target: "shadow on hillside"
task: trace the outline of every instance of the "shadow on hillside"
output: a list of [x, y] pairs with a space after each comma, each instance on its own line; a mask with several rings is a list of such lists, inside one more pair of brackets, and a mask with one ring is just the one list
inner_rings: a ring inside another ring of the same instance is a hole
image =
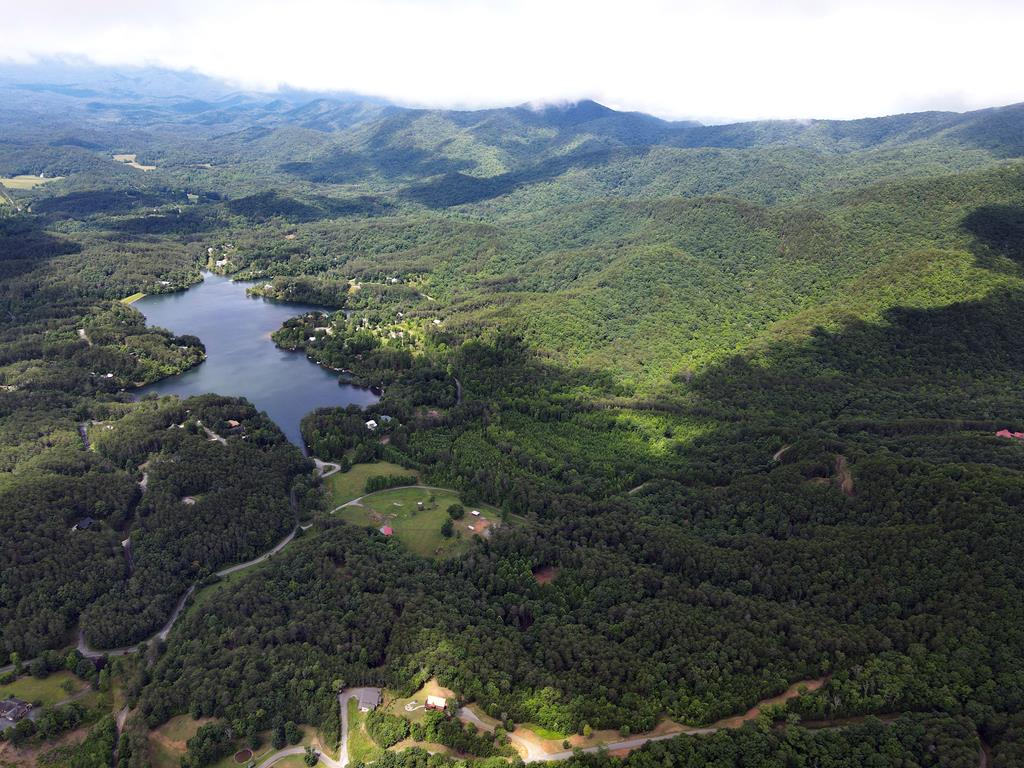
[[390, 204], [376, 197], [366, 196], [344, 199], [338, 199], [321, 196], [315, 196], [303, 200], [283, 195], [273, 190], [230, 201], [225, 205], [232, 214], [243, 216], [251, 221], [263, 222], [273, 218], [281, 218], [289, 222], [298, 223], [338, 217], [359, 215], [366, 216], [382, 215], [391, 209]]
[[991, 205], [978, 208], [965, 217], [962, 223], [963, 230], [975, 237], [974, 251], [980, 266], [1001, 271], [998, 262], [999, 257], [1010, 259], [1016, 263], [1024, 265], [1024, 207], [1005, 205]]
[[[142, 207], [154, 207], [176, 200], [163, 196], [130, 190], [93, 190], [91, 191], [75, 192], [60, 196], [41, 199], [33, 203], [33, 212], [40, 214], [51, 214], [74, 217], [81, 217], [99, 214], [124, 214]], [[184, 202], [183, 196], [179, 202]]]
[[40, 262], [48, 259], [80, 252], [81, 248], [79, 244], [56, 236], [45, 231], [32, 219], [20, 218], [0, 218], [0, 282], [5, 282], [16, 276], [29, 272], [38, 267]]
[[467, 169], [475, 165], [471, 161], [446, 158], [425, 150], [413, 148], [399, 149], [384, 145], [368, 149], [366, 153], [357, 153], [336, 149], [313, 161], [300, 161], [283, 163], [279, 167], [279, 171], [316, 183], [344, 184], [364, 180], [378, 174], [389, 180], [425, 177]]
[[590, 168], [606, 164], [616, 156], [641, 154], [644, 150], [589, 148], [585, 146], [570, 155], [551, 158], [523, 169], [485, 178], [476, 177], [457, 172], [449, 173], [438, 179], [412, 186], [403, 191], [402, 196], [431, 208], [444, 208], [491, 199], [510, 193], [523, 186], [552, 180], [572, 170]]

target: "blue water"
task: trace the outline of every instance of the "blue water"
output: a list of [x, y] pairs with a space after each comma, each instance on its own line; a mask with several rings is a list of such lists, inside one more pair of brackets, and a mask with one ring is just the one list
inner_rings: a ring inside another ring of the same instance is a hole
[[234, 283], [224, 277], [205, 272], [203, 282], [183, 292], [146, 296], [132, 305], [145, 315], [149, 324], [169, 329], [176, 334], [191, 334], [199, 337], [206, 346], [207, 360], [185, 373], [167, 378], [138, 390], [139, 396], [152, 392], [162, 395], [174, 394], [183, 397], [210, 392], [224, 395], [243, 396], [269, 415], [293, 443], [304, 448], [299, 426], [302, 417], [317, 407], [355, 404], [363, 406], [376, 402], [377, 397], [367, 389], [339, 383], [337, 374], [324, 369], [307, 359], [303, 353], [284, 351], [275, 346], [269, 336], [288, 318], [321, 308], [297, 303], [280, 303], [247, 296], [245, 283]]

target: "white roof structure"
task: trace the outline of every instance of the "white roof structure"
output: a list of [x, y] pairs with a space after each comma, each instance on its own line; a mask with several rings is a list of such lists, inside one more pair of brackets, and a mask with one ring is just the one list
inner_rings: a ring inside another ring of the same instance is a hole
[[433, 695], [428, 695], [426, 698], [426, 706], [432, 708], [443, 709], [446, 707], [447, 701], [445, 697]]

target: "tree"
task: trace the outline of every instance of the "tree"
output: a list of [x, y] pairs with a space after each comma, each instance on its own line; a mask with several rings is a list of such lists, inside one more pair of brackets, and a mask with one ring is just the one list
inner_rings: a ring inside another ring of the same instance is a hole
[[444, 537], [448, 538], [452, 537], [454, 530], [453, 522], [451, 518], [447, 518], [444, 522], [441, 527], [441, 533]]
[[273, 728], [272, 742], [272, 746], [277, 750], [284, 748], [288, 742], [285, 733], [285, 729], [282, 724], [278, 724]]
[[319, 759], [319, 753], [314, 750], [311, 746], [307, 745], [305, 748], [303, 759], [305, 764], [311, 768], [316, 765]]
[[287, 721], [284, 727], [285, 738], [289, 744], [296, 744], [302, 740], [302, 732], [293, 721]]
[[461, 519], [465, 513], [465, 508], [460, 504], [454, 503], [449, 506], [447, 510], [449, 517], [453, 520]]

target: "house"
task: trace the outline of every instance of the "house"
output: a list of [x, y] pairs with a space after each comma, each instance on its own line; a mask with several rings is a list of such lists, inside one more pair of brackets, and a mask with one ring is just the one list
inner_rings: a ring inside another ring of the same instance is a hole
[[379, 530], [384, 536], [393, 536], [393, 528], [387, 525], [383, 525]]
[[381, 693], [379, 688], [360, 688], [357, 695], [359, 710], [363, 713], [377, 708], [381, 702]]
[[376, 421], [371, 419], [371, 420], [366, 421], [366, 428], [371, 431], [377, 430], [378, 424]]
[[425, 708], [429, 710], [444, 710], [447, 705], [447, 699], [444, 697], [433, 695], [428, 695], [426, 699]]
[[13, 697], [0, 701], [0, 732], [12, 727], [19, 721], [23, 719], [29, 715], [32, 709], [32, 704]]
[[471, 513], [474, 516], [479, 517], [480, 515], [480, 511], [478, 510], [472, 510]]
[[96, 521], [92, 518], [87, 516], [80, 519], [75, 525], [72, 530], [88, 530]]

